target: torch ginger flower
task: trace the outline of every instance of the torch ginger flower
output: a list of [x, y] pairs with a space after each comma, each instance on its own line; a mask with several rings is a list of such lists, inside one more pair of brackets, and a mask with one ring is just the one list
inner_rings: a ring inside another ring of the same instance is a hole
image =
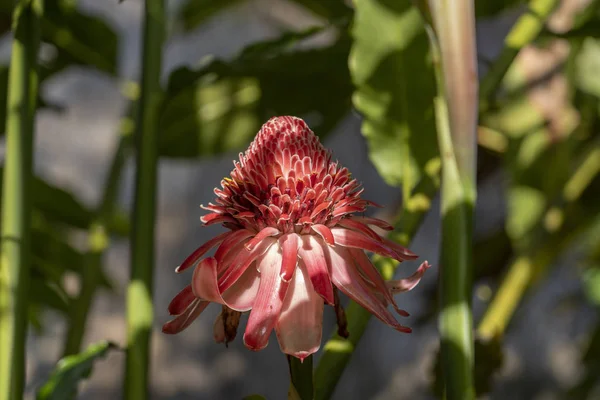
[[[364, 250], [402, 261], [418, 258], [412, 252], [376, 233], [369, 225], [391, 231], [392, 226], [381, 220], [360, 215], [373, 203], [359, 198], [363, 190], [346, 168], [331, 160], [331, 155], [302, 119], [291, 117], [275, 117], [265, 123], [246, 152], [240, 155], [231, 174], [221, 182], [222, 189], [215, 189], [216, 201], [203, 208], [212, 212], [200, 218], [204, 225], [220, 224], [231, 230], [217, 236], [195, 250], [175, 271], [180, 272], [195, 266], [191, 283], [174, 298], [169, 306], [169, 313], [177, 316], [162, 327], [165, 333], [178, 333], [191, 324], [211, 302], [222, 304], [224, 309], [215, 322], [214, 335], [217, 342], [228, 342], [234, 338], [241, 312], [251, 311], [243, 339], [249, 350], [261, 350], [267, 346], [270, 333], [275, 329], [281, 350], [285, 353], [302, 359], [317, 351], [321, 343], [324, 302], [340, 310], [335, 287], [397, 331], [410, 333], [411, 329], [400, 324], [388, 309], [390, 304], [400, 316], [408, 316], [407, 312], [398, 308], [392, 295], [396, 293], [411, 290], [419, 281], [429, 265], [425, 261], [412, 276], [402, 280], [385, 282], [366, 254]], [[214, 256], [201, 259], [209, 250], [218, 245]]]

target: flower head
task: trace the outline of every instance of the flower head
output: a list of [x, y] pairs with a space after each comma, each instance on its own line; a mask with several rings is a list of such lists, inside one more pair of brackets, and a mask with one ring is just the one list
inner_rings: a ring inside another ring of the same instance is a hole
[[[373, 203], [360, 198], [363, 189], [347, 170], [335, 162], [303, 120], [288, 116], [273, 118], [264, 124], [247, 151], [239, 156], [230, 177], [221, 181], [221, 189], [215, 189], [216, 201], [203, 208], [211, 212], [200, 219], [206, 225], [221, 224], [230, 230], [215, 237], [195, 250], [175, 271], [180, 272], [195, 266], [192, 282], [172, 300], [168, 311], [177, 317], [163, 326], [164, 333], [176, 333], [186, 328], [212, 302], [223, 304], [223, 310], [215, 323], [215, 340], [226, 343], [234, 338], [241, 312], [251, 311], [243, 339], [248, 349], [261, 350], [266, 346], [274, 328], [282, 351], [301, 359], [317, 351], [321, 344], [323, 307], [325, 303], [336, 307], [337, 315], [341, 309], [336, 294], [337, 288], [384, 322], [401, 332], [410, 332], [410, 328], [401, 325], [387, 308], [390, 304], [401, 317], [409, 315], [396, 305], [392, 294], [413, 289], [429, 265], [424, 262], [413, 275], [403, 280], [385, 282], [364, 251], [376, 253], [399, 261], [415, 259], [416, 255], [403, 247], [379, 235], [370, 226], [391, 230], [391, 226], [381, 220], [360, 215]], [[218, 246], [213, 257], [201, 258], [211, 249]]]

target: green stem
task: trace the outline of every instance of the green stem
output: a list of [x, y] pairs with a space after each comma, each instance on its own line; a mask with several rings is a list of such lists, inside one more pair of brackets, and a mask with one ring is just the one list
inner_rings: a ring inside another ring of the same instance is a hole
[[70, 312], [70, 322], [67, 334], [63, 356], [75, 354], [80, 351], [85, 329], [87, 318], [98, 284], [102, 270], [102, 263], [104, 252], [109, 246], [108, 226], [114, 211], [118, 193], [118, 187], [125, 162], [126, 150], [130, 136], [122, 133], [118, 147], [113, 157], [101, 204], [96, 212], [96, 218], [88, 233], [88, 243], [89, 249], [85, 259], [86, 264], [82, 274], [81, 290], [76, 300], [72, 302], [72, 308]]
[[150, 340], [153, 318], [153, 304], [152, 300], [154, 259], [154, 235], [158, 154], [158, 128], [157, 117], [161, 100], [160, 78], [162, 59], [162, 48], [165, 37], [165, 9], [164, 0], [145, 0], [143, 40], [143, 66], [140, 98], [136, 128], [136, 176], [131, 243], [131, 278], [127, 292], [127, 338], [128, 344], [126, 362], [125, 389], [125, 397], [130, 400], [148, 398], [148, 381]]
[[528, 6], [528, 10], [518, 19], [505, 39], [505, 45], [500, 55], [488, 71], [481, 82], [480, 89], [480, 112], [484, 112], [488, 110], [493, 102], [493, 98], [509, 68], [512, 64], [519, 51], [536, 39], [543, 29], [547, 20], [552, 12], [560, 2], [560, 0], [530, 0]]
[[38, 88], [37, 55], [40, 43], [40, 21], [43, 11], [42, 0], [22, 0], [16, 5], [13, 18], [14, 30], [8, 88], [6, 131], [6, 151], [3, 186], [0, 279], [0, 400], [15, 400], [22, 399], [25, 381], [25, 346], [27, 334], [27, 317], [28, 313], [27, 294], [29, 282], [29, 270], [31, 211], [32, 206], [31, 191], [35, 113]]
[[[347, 324], [350, 335], [347, 339], [341, 337], [336, 333], [328, 340], [324, 347], [322, 356], [317, 366], [314, 376], [316, 393], [315, 398], [319, 400], [331, 399], [338, 382], [365, 330], [372, 315], [358, 304], [351, 302], [345, 311], [347, 320]], [[396, 218], [394, 222], [395, 230], [390, 234], [389, 238], [403, 245], [408, 245], [416, 233], [429, 209], [433, 198], [437, 192], [439, 183], [438, 176], [439, 169], [437, 165], [431, 165], [422, 181], [418, 184], [409, 200], [403, 204], [403, 209]], [[376, 257], [373, 262], [381, 272], [384, 279], [388, 280], [392, 278], [398, 265], [395, 261], [389, 259]]]
[[[291, 383], [290, 392], [294, 392], [300, 400], [314, 400], [313, 371], [313, 357], [312, 355], [301, 361], [295, 357], [288, 356], [288, 362], [290, 371]], [[290, 395], [290, 397], [294, 397]]]
[[450, 400], [467, 400], [475, 398], [473, 379], [474, 349], [471, 305], [473, 270], [473, 215], [476, 196], [476, 160], [477, 92], [478, 88], [476, 64], [474, 4], [472, 0], [429, 0], [434, 30], [430, 34], [438, 92], [434, 102], [438, 140], [442, 163], [441, 207], [442, 229], [440, 268], [440, 303], [439, 328], [441, 339], [442, 363], [446, 398]]
[[470, 303], [472, 280], [472, 226], [473, 200], [469, 198], [461, 182], [455, 158], [448, 124], [444, 117], [447, 112], [445, 100], [441, 97], [437, 97], [435, 106], [438, 122], [438, 132], [440, 151], [443, 155], [441, 199], [442, 215], [442, 238], [440, 264], [440, 301], [441, 305], [439, 325], [446, 395], [448, 399], [474, 399], [473, 381], [473, 344], [471, 307]]

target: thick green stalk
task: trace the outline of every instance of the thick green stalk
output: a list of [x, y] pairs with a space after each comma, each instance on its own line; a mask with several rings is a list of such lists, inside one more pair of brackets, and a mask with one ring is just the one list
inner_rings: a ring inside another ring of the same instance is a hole
[[[318, 400], [325, 400], [331, 398], [339, 380], [365, 330], [372, 314], [352, 301], [346, 310], [347, 326], [350, 336], [346, 339], [341, 337], [336, 333], [328, 340], [324, 347], [322, 356], [318, 364], [314, 376], [316, 393], [314, 397]], [[431, 202], [438, 189], [438, 175], [439, 169], [437, 165], [432, 165], [427, 172], [428, 173], [418, 185], [409, 200], [403, 205], [403, 209], [394, 222], [395, 230], [390, 234], [389, 238], [403, 245], [408, 245], [417, 231], [430, 208]], [[374, 259], [375, 264], [381, 272], [384, 279], [388, 280], [392, 278], [399, 263], [392, 260], [378, 257]]]
[[450, 399], [474, 399], [473, 378], [473, 344], [471, 302], [472, 272], [472, 216], [474, 204], [463, 187], [454, 154], [448, 123], [444, 116], [447, 112], [445, 100], [439, 96], [436, 100], [436, 112], [438, 120], [438, 131], [440, 150], [442, 154], [442, 179], [441, 196], [442, 218], [442, 241], [440, 266], [440, 308], [439, 325], [446, 397]]
[[504, 43], [504, 47], [500, 55], [487, 72], [481, 83], [480, 90], [480, 111], [485, 112], [493, 103], [493, 98], [503, 79], [507, 71], [512, 64], [519, 51], [536, 39], [543, 29], [547, 20], [552, 12], [560, 2], [560, 0], [530, 0], [528, 4], [528, 10], [518, 19], [505, 39]]
[[[301, 361], [295, 357], [288, 356], [288, 361], [290, 372], [291, 383], [290, 392], [290, 398], [299, 397], [300, 400], [314, 400], [313, 369], [313, 357], [312, 355]], [[293, 392], [295, 396], [291, 396]]]
[[475, 38], [475, 21], [473, 0], [428, 0], [433, 29], [430, 33], [438, 90], [438, 95], [434, 101], [438, 139], [442, 163], [441, 207], [442, 225], [442, 235], [440, 269], [440, 304], [439, 327], [441, 339], [442, 363], [446, 398], [450, 400], [467, 400], [475, 398], [473, 379], [474, 349], [471, 305], [473, 266], [473, 215], [476, 197], [476, 149], [478, 102], [477, 95], [478, 89]]
[[43, 9], [42, 0], [22, 0], [16, 6], [13, 18], [14, 37], [12, 47], [8, 88], [6, 131], [6, 150], [3, 185], [0, 278], [0, 400], [17, 400], [22, 399], [25, 382], [25, 350], [27, 331], [27, 293], [29, 281], [30, 232], [32, 203], [31, 192], [35, 114], [38, 86], [37, 55], [40, 43], [40, 20]]
[[125, 397], [130, 400], [148, 398], [148, 381], [150, 340], [153, 318], [153, 304], [152, 299], [154, 259], [154, 234], [156, 199], [156, 189], [158, 154], [158, 128], [157, 117], [161, 100], [160, 78], [162, 58], [162, 47], [165, 36], [165, 9], [164, 0], [146, 0], [143, 36], [143, 54], [141, 91], [136, 128], [136, 176], [131, 245], [131, 278], [127, 293], [127, 338], [128, 342], [126, 362]]
[[104, 252], [109, 247], [108, 225], [113, 214], [118, 194], [118, 187], [125, 161], [126, 150], [130, 136], [122, 133], [121, 139], [112, 161], [103, 196], [101, 203], [96, 212], [96, 219], [90, 228], [88, 234], [88, 243], [89, 249], [85, 259], [86, 264], [82, 274], [81, 290], [76, 300], [72, 302], [72, 308], [70, 312], [70, 321], [67, 333], [63, 355], [65, 356], [78, 353], [80, 351], [85, 329], [88, 314], [100, 279]]

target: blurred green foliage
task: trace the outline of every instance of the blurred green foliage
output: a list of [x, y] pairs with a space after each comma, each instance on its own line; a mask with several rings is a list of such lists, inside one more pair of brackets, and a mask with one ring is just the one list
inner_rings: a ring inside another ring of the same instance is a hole
[[[314, 26], [300, 30], [283, 30], [278, 37], [252, 44], [229, 59], [204, 58], [197, 66], [176, 68], [169, 76], [162, 94], [159, 120], [161, 156], [178, 159], [197, 159], [242, 150], [267, 118], [285, 113], [304, 117], [317, 134], [325, 138], [354, 108], [362, 117], [362, 130], [373, 163], [386, 183], [401, 188], [405, 199], [402, 215], [418, 215], [417, 226], [432, 202], [439, 165], [432, 100], [435, 90], [427, 33], [416, 9], [407, 1], [361, 0], [357, 14], [349, 1], [289, 0], [290, 4], [314, 17]], [[600, 2], [593, 1], [575, 17], [573, 28], [559, 34], [546, 29], [530, 44], [543, 50], [551, 40], [564, 39], [572, 48], [567, 59], [546, 76], [533, 79], [519, 60], [514, 61], [480, 114], [479, 150], [480, 180], [496, 179], [499, 173], [507, 179], [503, 193], [506, 210], [504, 221], [475, 239], [476, 280], [500, 289], [512, 285], [510, 270], [518, 259], [530, 260], [531, 269], [522, 283], [523, 291], [504, 291], [518, 305], [528, 288], [543, 279], [562, 253], [577, 246], [586, 255], [581, 280], [587, 296], [582, 301], [598, 310], [600, 302], [600, 241], [598, 234], [600, 176]], [[29, 317], [36, 329], [43, 329], [41, 311], [48, 308], [59, 311], [68, 321], [72, 316], [74, 294], [68, 294], [64, 284], [66, 275], [82, 279], [90, 249], [75, 246], [73, 233], [91, 236], [100, 211], [83, 205], [72, 193], [38, 178], [33, 182], [33, 261]], [[87, 15], [73, 0], [46, 0], [46, 12], [42, 26], [43, 41], [52, 51], [40, 60], [42, 83], [73, 66], [82, 66], [119, 80], [118, 48], [121, 44], [118, 32], [100, 16]], [[90, 374], [92, 362], [112, 347], [105, 342], [60, 363], [57, 371], [39, 393], [39, 399], [72, 397], [78, 380]], [[475, 351], [478, 392], [493, 390], [493, 379], [502, 361], [502, 332], [510, 329], [511, 309], [505, 319], [486, 315], [483, 321], [501, 321], [497, 335], [480, 339]], [[174, 34], [188, 34], [230, 8], [243, 6], [246, 0], [186, 0], [171, 21]], [[586, 374], [568, 397], [586, 400], [600, 383], [597, 372], [600, 361], [600, 324], [596, 324], [581, 355]], [[557, 74], [564, 76], [567, 89], [566, 104], [550, 116], [530, 92]], [[475, 1], [477, 17], [491, 18], [537, 1]], [[110, 235], [125, 235], [128, 231], [127, 215], [118, 207], [110, 207], [110, 215], [104, 215]], [[8, 66], [0, 66], [0, 124], [5, 125]], [[0, 5], [0, 34], [10, 31], [12, 2], [1, 0]], [[96, 287], [111, 289], [111, 278], [102, 271], [94, 277]], [[122, 179], [120, 167], [105, 185], [112, 187]], [[135, 113], [135, 89], [129, 99], [127, 117]], [[492, 302], [487, 314], [505, 309], [501, 301]], [[38, 106], [57, 108], [40, 97]], [[394, 237], [403, 243], [411, 237]], [[419, 188], [425, 185], [429, 189], [423, 194]], [[132, 143], [124, 141], [127, 150]]]

